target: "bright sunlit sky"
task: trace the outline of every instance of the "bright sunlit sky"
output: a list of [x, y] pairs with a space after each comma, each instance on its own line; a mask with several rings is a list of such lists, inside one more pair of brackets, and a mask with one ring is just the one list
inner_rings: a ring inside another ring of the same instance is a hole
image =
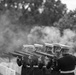
[[64, 2], [67, 6], [68, 10], [74, 10], [76, 7], [76, 0], [61, 0], [63, 4]]

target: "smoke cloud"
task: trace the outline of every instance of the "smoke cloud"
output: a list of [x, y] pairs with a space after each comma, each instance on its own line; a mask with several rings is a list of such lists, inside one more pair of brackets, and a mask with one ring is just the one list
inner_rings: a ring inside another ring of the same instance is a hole
[[[76, 32], [69, 29], [65, 29], [63, 32], [63, 34], [61, 37], [60, 30], [58, 28], [54, 27], [45, 26], [39, 27], [41, 26], [36, 26], [32, 28], [31, 29], [29, 33], [27, 30], [31, 28], [28, 27], [26, 27], [24, 26], [25, 29], [23, 30], [20, 25], [14, 24], [10, 21], [12, 20], [10, 19], [8, 14], [10, 13], [6, 14], [8, 13], [4, 13], [0, 15], [0, 50], [1, 52], [8, 51], [6, 52], [17, 50], [21, 50], [22, 46], [25, 44], [29, 44], [40, 43], [38, 44], [47, 43], [61, 43], [67, 45], [76, 47]], [[17, 17], [16, 21], [18, 19]]]
[[60, 32], [57, 28], [53, 27], [44, 27], [42, 32], [43, 32], [44, 37], [43, 41], [46, 42], [51, 43], [55, 43], [60, 41]]
[[76, 40], [74, 42], [74, 39], [76, 35], [75, 31], [73, 31], [69, 29], [65, 29], [63, 32], [63, 37], [62, 35], [60, 43], [65, 44], [71, 46], [73, 46]]
[[11, 51], [22, 49], [21, 48], [23, 45], [24, 44], [28, 43], [27, 38], [28, 32], [25, 30], [27, 29], [23, 30], [23, 29], [19, 27], [19, 25], [14, 24], [10, 21], [13, 19], [8, 18], [11, 16], [7, 15], [10, 13], [7, 14], [7, 12], [0, 15], [0, 50], [1, 52], [8, 51], [6, 52]]
[[28, 35], [28, 39], [29, 43], [33, 44], [36, 43], [42, 43], [43, 41], [42, 42], [43, 36], [43, 31], [42, 33], [43, 28], [41, 27], [37, 26], [33, 28], [32, 28], [29, 34]]
[[60, 31], [58, 28], [54, 27], [50, 27], [46, 26], [48, 27], [34, 27], [30, 33], [30, 37], [33, 42], [35, 42], [39, 43], [37, 42], [42, 43], [40, 42], [45, 43], [45, 42], [50, 43], [59, 43], [67, 45], [71, 47], [75, 47], [76, 45], [76, 32], [69, 29], [65, 29], [63, 32], [63, 33], [62, 37]]

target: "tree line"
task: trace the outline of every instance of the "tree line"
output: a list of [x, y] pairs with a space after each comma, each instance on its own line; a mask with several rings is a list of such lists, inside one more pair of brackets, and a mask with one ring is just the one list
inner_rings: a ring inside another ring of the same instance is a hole
[[14, 18], [17, 17], [19, 18], [16, 20], [16, 23], [20, 23], [24, 25], [32, 25], [47, 26], [53, 26], [57, 27], [62, 31], [65, 29], [69, 28], [73, 30], [76, 29], [76, 20], [75, 22], [76, 18], [76, 10], [67, 12], [67, 8], [65, 3], [64, 5], [61, 1], [62, 0], [3, 0], [2, 2], [1, 0], [0, 7], [0, 12], [3, 11], [9, 10], [10, 11], [10, 15], [12, 15], [12, 17], [15, 16]]

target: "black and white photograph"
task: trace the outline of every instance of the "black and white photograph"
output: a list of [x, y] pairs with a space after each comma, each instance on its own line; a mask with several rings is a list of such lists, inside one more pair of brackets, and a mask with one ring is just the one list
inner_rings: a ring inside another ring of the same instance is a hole
[[76, 0], [0, 0], [0, 75], [76, 75]]

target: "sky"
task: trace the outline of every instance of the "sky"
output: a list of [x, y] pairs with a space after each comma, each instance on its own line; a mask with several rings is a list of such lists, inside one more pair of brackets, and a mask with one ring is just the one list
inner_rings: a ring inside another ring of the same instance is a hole
[[68, 10], [74, 10], [76, 7], [76, 0], [61, 0], [63, 4], [64, 2], [67, 6]]

